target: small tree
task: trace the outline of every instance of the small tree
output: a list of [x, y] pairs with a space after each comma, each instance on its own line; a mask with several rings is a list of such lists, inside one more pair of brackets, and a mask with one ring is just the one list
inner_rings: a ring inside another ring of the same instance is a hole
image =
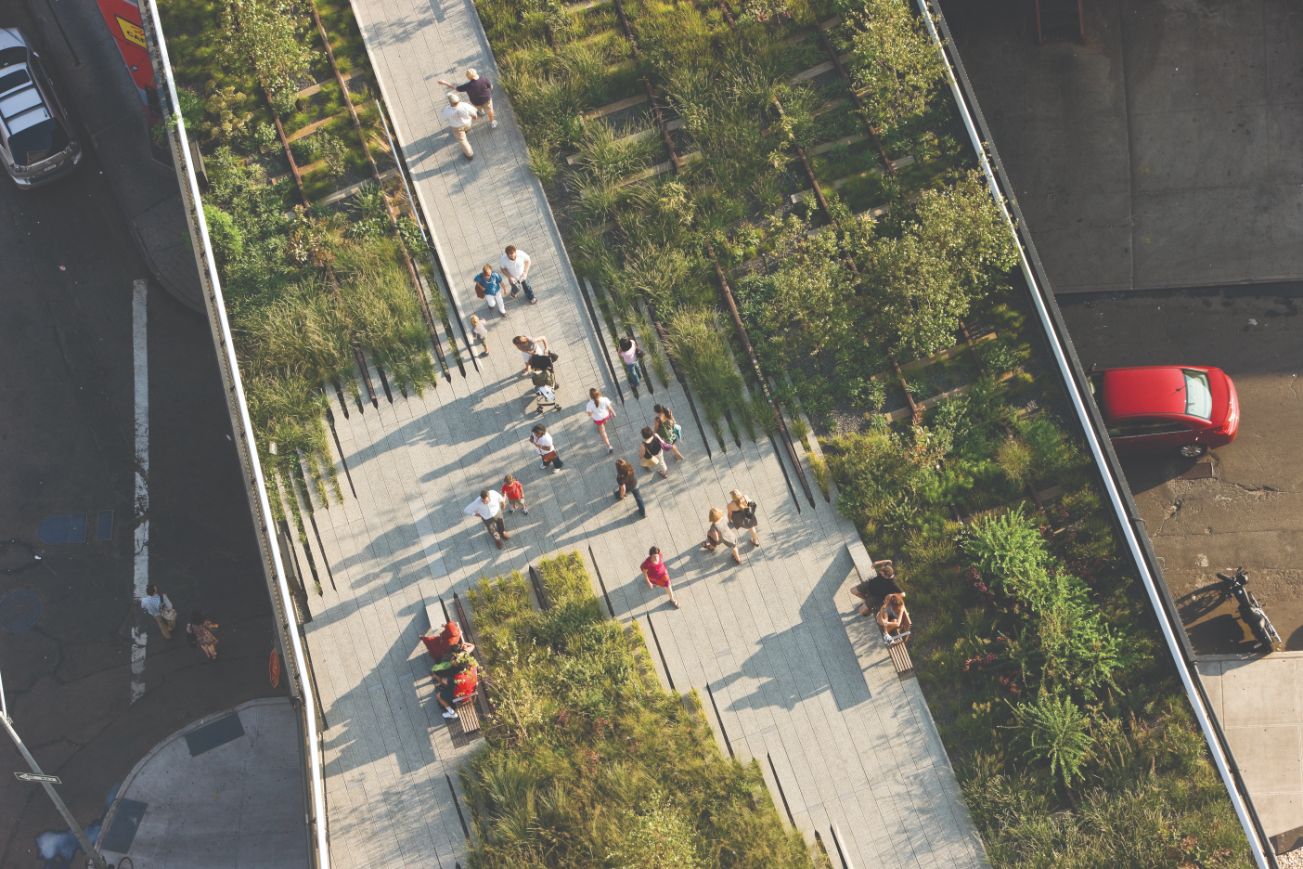
[[223, 0], [222, 23], [224, 61], [236, 67], [251, 70], [267, 92], [276, 111], [285, 114], [292, 110], [298, 89], [309, 76], [314, 54], [303, 25], [303, 13], [297, 0]]
[[870, 120], [885, 133], [926, 113], [944, 69], [938, 51], [904, 0], [856, 0], [849, 14], [852, 50], [851, 72], [855, 84], [866, 96]]

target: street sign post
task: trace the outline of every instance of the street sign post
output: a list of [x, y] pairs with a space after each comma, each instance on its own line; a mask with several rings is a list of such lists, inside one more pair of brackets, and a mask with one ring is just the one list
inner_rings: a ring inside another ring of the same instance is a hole
[[48, 774], [39, 774], [27, 772], [15, 772], [14, 775], [20, 780], [29, 782], [33, 782], [55, 784], [62, 784], [61, 778]]

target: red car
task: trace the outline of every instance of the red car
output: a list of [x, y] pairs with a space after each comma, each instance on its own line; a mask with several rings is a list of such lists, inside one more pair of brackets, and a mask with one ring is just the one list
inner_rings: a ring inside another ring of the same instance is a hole
[[1237, 394], [1232, 380], [1219, 368], [1196, 366], [1143, 366], [1096, 370], [1090, 373], [1090, 384], [1118, 454], [1172, 450], [1187, 458], [1199, 457], [1210, 448], [1226, 445], [1236, 437], [1240, 416]]

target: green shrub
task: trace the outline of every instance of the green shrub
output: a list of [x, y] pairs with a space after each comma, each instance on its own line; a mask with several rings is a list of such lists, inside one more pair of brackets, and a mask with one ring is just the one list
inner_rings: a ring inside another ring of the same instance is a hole
[[243, 233], [230, 215], [215, 205], [204, 204], [204, 214], [210, 239], [219, 262], [239, 258], [244, 252], [244, 238]]
[[276, 111], [286, 114], [292, 110], [297, 92], [310, 78], [310, 68], [316, 54], [305, 28], [304, 12], [296, 0], [222, 0], [222, 26], [216, 29], [225, 63], [237, 68], [252, 70], [265, 89]]
[[713, 310], [701, 308], [686, 308], [673, 312], [668, 321], [669, 342], [668, 350], [680, 371], [697, 394], [700, 405], [713, 428], [720, 433], [724, 413], [737, 410], [744, 415], [747, 411], [743, 398], [744, 386], [730, 350], [722, 317]]
[[1093, 742], [1086, 715], [1069, 697], [1052, 692], [1041, 692], [1034, 701], [1018, 703], [1014, 708], [1017, 728], [1026, 745], [1024, 756], [1033, 762], [1047, 764], [1052, 774], [1058, 777], [1065, 787], [1083, 776], [1083, 768], [1089, 757]]
[[872, 123], [888, 130], [918, 118], [929, 110], [944, 69], [938, 51], [905, 0], [856, 0], [841, 3], [846, 12], [851, 42], [851, 73], [857, 88], [864, 92]]
[[964, 552], [979, 569], [989, 582], [1014, 597], [1025, 598], [1038, 596], [1030, 587], [1045, 577], [1050, 555], [1037, 524], [1020, 508], [979, 517], [961, 535], [961, 545]]
[[1002, 471], [1010, 481], [1020, 485], [1026, 482], [1030, 476], [1034, 460], [1032, 452], [1026, 443], [1015, 438], [1008, 438], [1000, 446], [996, 456], [996, 460]]

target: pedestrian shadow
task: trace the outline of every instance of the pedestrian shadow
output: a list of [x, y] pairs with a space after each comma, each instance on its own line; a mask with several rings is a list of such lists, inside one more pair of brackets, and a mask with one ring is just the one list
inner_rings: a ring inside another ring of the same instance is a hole
[[[845, 712], [872, 698], [833, 598], [852, 568], [848, 554], [832, 560], [801, 605], [799, 621], [791, 627], [759, 637], [757, 649], [734, 672], [719, 679], [710, 687], [717, 694], [737, 681], [753, 682], [757, 686], [747, 694], [733, 699], [726, 707], [733, 711], [746, 708], [758, 710], [775, 706], [791, 711], [799, 703], [825, 691], [831, 692], [838, 710]], [[838, 617], [830, 619], [830, 611]]]

